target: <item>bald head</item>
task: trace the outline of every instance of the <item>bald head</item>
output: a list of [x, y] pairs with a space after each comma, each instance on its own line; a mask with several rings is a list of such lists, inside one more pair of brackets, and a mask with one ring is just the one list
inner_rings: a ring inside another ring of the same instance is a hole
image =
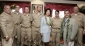
[[74, 13], [78, 13], [79, 11], [79, 7], [77, 6], [76, 5], [73, 9]]
[[25, 13], [29, 13], [29, 7], [27, 6], [25, 6]]
[[15, 11], [18, 12], [19, 12], [20, 8], [20, 6], [18, 5], [15, 6]]
[[41, 5], [38, 5], [37, 8], [38, 12], [41, 12], [42, 8]]
[[9, 5], [5, 5], [4, 8], [4, 12], [8, 14], [12, 13], [11, 12], [10, 6]]

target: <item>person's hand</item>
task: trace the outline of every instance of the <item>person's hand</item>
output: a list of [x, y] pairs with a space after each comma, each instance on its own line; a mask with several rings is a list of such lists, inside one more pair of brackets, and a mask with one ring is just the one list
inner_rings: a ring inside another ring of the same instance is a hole
[[85, 31], [83, 31], [83, 35], [85, 35]]
[[8, 35], [7, 37], [6, 35], [6, 41], [10, 40], [9, 39]]
[[17, 36], [14, 37], [17, 39]]
[[70, 39], [70, 42], [73, 42], [75, 40]]
[[42, 36], [43, 36], [42, 32], [41, 35]]
[[50, 40], [52, 43], [53, 39], [52, 36], [50, 36]]
[[28, 37], [26, 36], [23, 38], [28, 39]]

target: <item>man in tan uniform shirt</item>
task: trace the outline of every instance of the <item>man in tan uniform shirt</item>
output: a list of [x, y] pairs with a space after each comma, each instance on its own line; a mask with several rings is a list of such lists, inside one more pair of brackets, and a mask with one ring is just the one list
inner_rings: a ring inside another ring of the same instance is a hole
[[[39, 30], [40, 32], [40, 22], [41, 18], [43, 15], [41, 12], [41, 8], [43, 8], [39, 5], [37, 6], [37, 10], [34, 14], [33, 12], [32, 19], [32, 36], [33, 42], [33, 46], [39, 45], [40, 46], [41, 44], [41, 40]], [[37, 37], [37, 35], [38, 35], [38, 36]]]
[[[75, 6], [73, 10], [74, 10], [74, 13], [72, 13], [72, 18], [76, 19], [78, 23], [78, 27], [77, 40], [77, 46], [82, 46], [82, 40], [83, 36], [82, 33], [85, 29], [85, 17], [84, 14], [80, 13], [79, 10], [78, 6]], [[84, 29], [82, 28], [83, 26], [84, 28]]]
[[13, 42], [13, 39], [16, 33], [16, 31], [14, 29], [14, 22], [12, 18], [10, 12], [11, 14], [11, 10], [9, 5], [5, 5], [4, 7], [4, 11], [0, 16], [0, 24], [2, 32], [2, 46], [12, 46]]
[[60, 33], [61, 29], [60, 31], [61, 27], [62, 20], [63, 19], [59, 18], [59, 11], [57, 10], [56, 9], [55, 14], [56, 15], [53, 19], [52, 17], [52, 40], [53, 46], [60, 46]]
[[22, 46], [27, 45], [27, 46], [31, 46], [31, 24], [32, 18], [30, 13], [29, 12], [29, 7], [26, 6], [25, 8], [25, 12], [22, 16], [21, 29], [21, 38]]
[[20, 37], [21, 29], [20, 31], [21, 27], [20, 25], [21, 21], [21, 15], [22, 15], [19, 11], [20, 7], [21, 6], [17, 5], [15, 6], [15, 10], [12, 14], [12, 15], [15, 25], [16, 28], [15, 29], [17, 34], [16, 35], [17, 42], [14, 38], [15, 42], [13, 42], [17, 44], [17, 46], [19, 45], [20, 46], [20, 41], [21, 37], [20, 39], [21, 35]]

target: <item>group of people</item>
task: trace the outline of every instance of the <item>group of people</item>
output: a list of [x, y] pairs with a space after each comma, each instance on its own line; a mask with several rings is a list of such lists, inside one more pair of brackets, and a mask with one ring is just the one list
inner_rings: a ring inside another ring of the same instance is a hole
[[80, 13], [79, 10], [78, 6], [75, 6], [73, 9], [74, 13], [70, 14], [70, 11], [69, 10], [65, 10], [64, 13], [65, 14], [64, 18], [59, 18], [59, 12], [57, 9], [55, 12], [55, 16], [56, 17], [52, 18], [50, 16], [52, 12], [50, 8], [45, 9], [44, 15], [43, 13], [41, 13], [42, 8], [39, 4], [37, 7], [37, 9], [34, 14], [33, 12], [31, 15], [29, 7], [27, 6], [24, 7], [24, 11], [25, 10], [23, 14], [22, 14], [19, 12], [20, 6], [18, 5], [15, 6], [15, 11], [13, 12], [12, 13], [9, 5], [5, 5], [3, 10], [4, 10], [2, 14], [0, 16], [0, 27], [2, 32], [1, 37], [2, 35], [2, 46], [49, 46], [49, 42], [51, 41], [52, 42], [52, 46], [60, 46], [60, 39], [63, 39], [64, 43], [64, 46], [69, 46], [69, 42], [74, 42], [76, 46], [83, 46], [82, 40], [82, 36], [83, 32], [85, 35], [85, 18], [84, 14]]

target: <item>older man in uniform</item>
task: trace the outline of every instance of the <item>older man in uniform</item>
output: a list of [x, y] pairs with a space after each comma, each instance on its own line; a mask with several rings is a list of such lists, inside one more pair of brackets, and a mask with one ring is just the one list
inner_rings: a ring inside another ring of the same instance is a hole
[[32, 18], [30, 13], [29, 12], [29, 7], [27, 5], [25, 8], [25, 12], [22, 16], [21, 29], [21, 38], [22, 46], [27, 45], [27, 46], [31, 46], [31, 24]]
[[21, 37], [20, 39], [21, 35], [20, 37], [21, 29], [21, 24], [20, 26], [21, 20], [21, 15], [23, 15], [19, 12], [20, 6], [18, 5], [15, 6], [15, 10], [12, 14], [12, 17], [14, 21], [15, 25], [16, 29], [15, 27], [16, 33], [17, 33], [15, 38], [17, 39], [17, 42], [14, 38], [16, 45], [17, 43], [17, 46], [19, 45], [20, 46], [20, 41]]
[[[77, 46], [82, 46], [82, 36], [83, 38], [82, 34], [83, 30], [85, 31], [85, 18], [84, 14], [80, 13], [79, 11], [79, 7], [77, 6], [75, 6], [73, 10], [75, 12], [73, 13], [72, 14], [72, 18], [76, 19], [78, 23], [78, 27], [79, 25], [78, 29], [77, 38], [78, 43], [77, 41]], [[84, 29], [83, 28], [84, 26]]]
[[52, 17], [52, 40], [53, 46], [59, 46], [60, 42], [60, 33], [61, 29], [60, 31], [61, 27], [62, 20], [63, 19], [59, 18], [59, 11], [57, 10], [56, 9], [55, 14], [56, 15], [53, 19]]
[[9, 5], [5, 5], [4, 7], [4, 11], [0, 16], [0, 24], [2, 32], [2, 46], [12, 46], [13, 42], [13, 39], [16, 33], [16, 31], [14, 31], [14, 22], [10, 14], [11, 12], [10, 6]]
[[[39, 30], [40, 32], [40, 22], [41, 18], [43, 15], [41, 12], [41, 8], [42, 8], [40, 4], [39, 6], [38, 4], [37, 9], [35, 13], [33, 13], [32, 18], [32, 36], [33, 42], [33, 46], [39, 45], [40, 46], [41, 44], [41, 38], [39, 37], [40, 35]], [[38, 35], [38, 36], [37, 37], [37, 35]]]

